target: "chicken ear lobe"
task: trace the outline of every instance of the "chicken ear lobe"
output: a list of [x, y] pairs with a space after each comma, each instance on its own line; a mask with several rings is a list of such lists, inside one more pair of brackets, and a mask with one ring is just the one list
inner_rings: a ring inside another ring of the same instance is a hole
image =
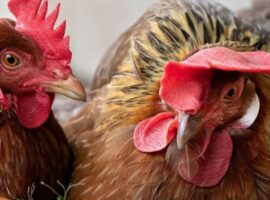
[[54, 97], [54, 95], [52, 94], [47, 93], [39, 91], [39, 92], [28, 93], [24, 95], [18, 97], [16, 112], [19, 120], [22, 125], [27, 128], [31, 129], [36, 128], [42, 125], [48, 118], [51, 111], [51, 108]]
[[253, 124], [256, 120], [259, 114], [260, 106], [260, 102], [259, 98], [257, 94], [254, 95], [254, 96], [251, 104], [247, 110], [243, 117], [238, 120], [235, 125], [237, 127], [244, 129], [248, 128], [253, 125]]

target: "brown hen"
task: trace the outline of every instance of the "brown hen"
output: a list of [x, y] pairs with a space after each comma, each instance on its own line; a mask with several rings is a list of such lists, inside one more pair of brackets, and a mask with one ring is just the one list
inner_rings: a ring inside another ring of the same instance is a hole
[[[199, 1], [171, 0], [162, 0], [147, 11], [142, 18], [114, 43], [101, 62], [92, 85], [91, 98], [80, 114], [69, 122], [65, 128], [75, 154], [75, 161], [72, 182], [81, 184], [71, 189], [70, 200], [110, 199], [170, 199], [187, 200], [270, 199], [270, 177], [269, 116], [270, 95], [268, 91], [270, 86], [269, 67], [269, 54], [258, 50], [270, 51], [269, 33], [255, 25], [249, 25], [220, 5]], [[174, 69], [176, 73], [169, 73]]]
[[60, 193], [62, 193], [62, 189], [57, 182], [58, 181], [62, 184], [66, 184], [68, 180], [71, 157], [70, 151], [63, 131], [51, 111], [51, 107], [54, 99], [54, 93], [59, 93], [75, 99], [85, 100], [85, 95], [84, 90], [81, 84], [72, 74], [69, 64], [71, 57], [71, 53], [68, 47], [68, 38], [64, 39], [65, 23], [58, 29], [54, 31], [53, 27], [59, 11], [59, 6], [49, 18], [45, 18], [47, 11], [47, 1], [42, 2], [34, 0], [11, 0], [8, 7], [18, 20], [16, 22], [8, 19], [0, 19], [0, 103], [1, 107], [0, 118], [0, 199], [32, 199], [45, 200], [58, 198], [54, 193], [39, 183], [43, 182], [50, 186]]

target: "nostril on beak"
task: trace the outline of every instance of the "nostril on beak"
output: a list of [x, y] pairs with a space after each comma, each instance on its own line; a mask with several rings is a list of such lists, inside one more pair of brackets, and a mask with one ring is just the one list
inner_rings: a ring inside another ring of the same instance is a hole
[[56, 70], [54, 72], [53, 70], [53, 75], [58, 79], [63, 80], [67, 79], [68, 76], [61, 72], [62, 71]]
[[196, 111], [198, 110], [192, 109], [185, 111], [185, 114], [190, 115], [194, 115], [198, 112]]

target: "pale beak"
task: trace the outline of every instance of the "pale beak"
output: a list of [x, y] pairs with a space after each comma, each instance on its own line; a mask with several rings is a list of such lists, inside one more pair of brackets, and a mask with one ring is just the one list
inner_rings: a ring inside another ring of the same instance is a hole
[[181, 113], [178, 120], [179, 120], [179, 122], [177, 134], [177, 145], [180, 150], [183, 149], [183, 148], [187, 143], [194, 135], [194, 132], [190, 130], [190, 127], [188, 123], [189, 121], [190, 116], [189, 115], [185, 113]]
[[50, 81], [43, 82], [39, 84], [40, 86], [44, 87], [47, 92], [50, 92], [60, 94], [71, 98], [77, 100], [82, 101], [86, 101], [86, 95], [85, 90], [83, 86], [79, 80], [72, 75], [70, 75], [66, 80]]

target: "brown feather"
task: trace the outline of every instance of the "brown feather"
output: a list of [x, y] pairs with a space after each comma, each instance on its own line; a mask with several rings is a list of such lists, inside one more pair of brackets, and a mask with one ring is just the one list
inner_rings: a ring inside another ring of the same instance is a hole
[[49, 185], [57, 190], [60, 190], [57, 180], [64, 184], [67, 180], [68, 176], [67, 172], [70, 159], [70, 152], [63, 132], [60, 126], [57, 122], [52, 113], [51, 114], [47, 122], [41, 127], [34, 129], [27, 129], [21, 126], [18, 121], [16, 116], [10, 112], [2, 112], [0, 115], [1, 120], [0, 125], [0, 152], [1, 156], [0, 173], [0, 196], [10, 198], [10, 195], [17, 198], [24, 199], [28, 199], [27, 194], [27, 190], [34, 184], [36, 189], [32, 198], [39, 199], [49, 199], [56, 198], [54, 194], [39, 183], [42, 181]]

